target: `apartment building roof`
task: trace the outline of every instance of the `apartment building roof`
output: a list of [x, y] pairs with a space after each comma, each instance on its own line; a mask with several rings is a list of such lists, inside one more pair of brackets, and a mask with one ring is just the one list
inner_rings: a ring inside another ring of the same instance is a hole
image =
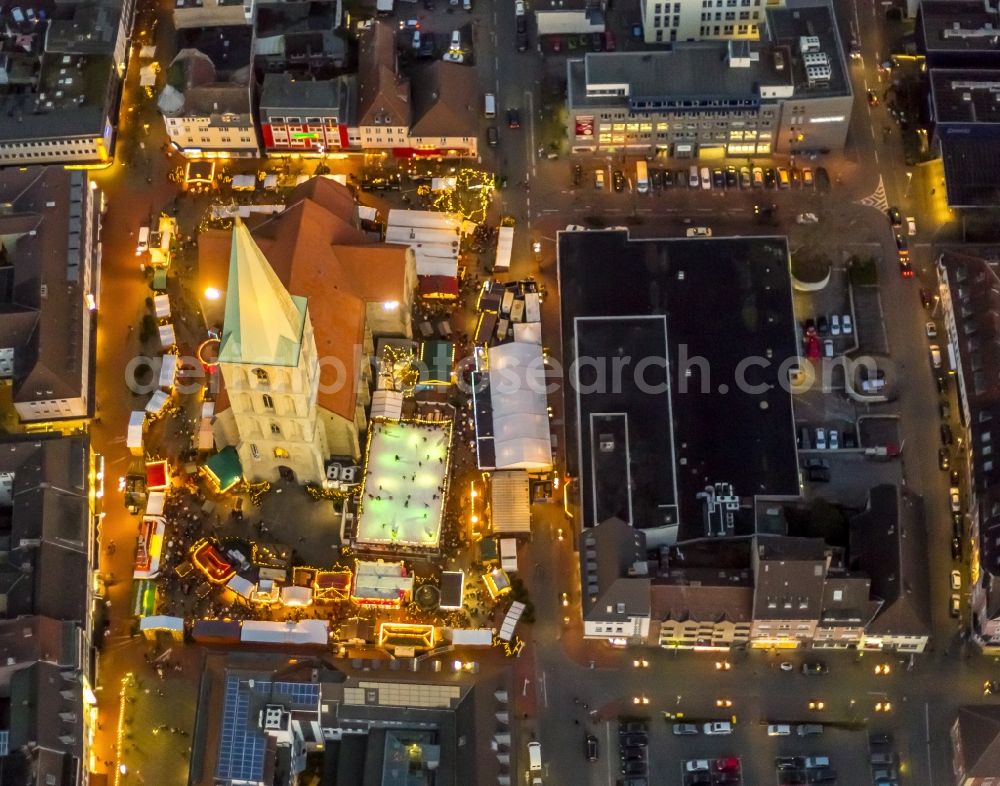
[[960, 782], [965, 783], [970, 779], [974, 782], [986, 781], [1000, 777], [1000, 705], [965, 705], [958, 709], [952, 737], [956, 754], [960, 754], [961, 760], [955, 762], [956, 768], [961, 765], [961, 771], [956, 770], [956, 776], [963, 778]]
[[883, 601], [868, 629], [868, 634], [873, 637], [882, 635], [925, 636], [930, 634], [928, 570], [922, 499], [901, 491], [896, 485], [883, 484], [871, 488], [867, 509], [851, 519], [850, 551], [852, 569], [863, 572], [871, 578], [872, 599]]
[[260, 109], [262, 122], [268, 122], [271, 116], [278, 114], [285, 115], [289, 109], [300, 110], [304, 113], [314, 112], [321, 117], [335, 111], [339, 124], [352, 125], [356, 122], [357, 77], [353, 75], [324, 80], [298, 79], [287, 73], [273, 74], [265, 74], [260, 97]]
[[413, 112], [410, 93], [410, 81], [399, 74], [396, 48], [396, 33], [391, 25], [377, 20], [362, 35], [360, 43], [359, 76], [359, 101], [358, 126], [392, 126], [409, 128]]
[[87, 377], [82, 358], [89, 360], [89, 347], [83, 347], [82, 322], [85, 310], [82, 268], [91, 266], [91, 260], [84, 257], [88, 240], [96, 246], [96, 226], [94, 214], [87, 208], [93, 196], [87, 188], [85, 173], [56, 167], [35, 167], [24, 169], [8, 168], [0, 171], [0, 229], [6, 241], [0, 252], [0, 344], [14, 349], [14, 402], [24, 402], [83, 396]]
[[755, 564], [754, 618], [759, 620], [798, 619], [818, 620], [821, 616], [827, 568], [826, 546], [821, 540], [813, 539], [760, 536], [755, 539]]
[[961, 54], [997, 55], [1000, 50], [1000, 15], [981, 0], [924, 0], [920, 3], [917, 24], [917, 36], [924, 50], [932, 61], [938, 55]]
[[413, 96], [413, 121], [410, 134], [419, 137], [476, 137], [479, 127], [479, 83], [476, 70], [463, 65], [439, 61], [417, 68], [412, 74]]

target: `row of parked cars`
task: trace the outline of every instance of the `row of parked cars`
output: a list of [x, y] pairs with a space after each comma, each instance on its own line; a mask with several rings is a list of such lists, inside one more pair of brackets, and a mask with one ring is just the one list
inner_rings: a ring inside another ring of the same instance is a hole
[[620, 769], [624, 780], [620, 782], [625, 786], [648, 786], [648, 725], [646, 721], [640, 720], [621, 721], [619, 728]]
[[837, 783], [837, 771], [831, 767], [829, 757], [825, 756], [782, 756], [775, 759], [775, 766], [777, 773], [777, 782], [782, 786], [804, 786], [808, 784], [828, 784], [832, 786]]
[[649, 167], [650, 186], [655, 189], [687, 186], [708, 190], [779, 188], [829, 186], [829, 177], [825, 169], [819, 166], [814, 173], [811, 168], [798, 168], [747, 166], [739, 168], [734, 166], [713, 168], [691, 165], [687, 171], [655, 168]]
[[685, 786], [739, 786], [742, 782], [742, 766], [739, 758], [729, 756], [711, 760], [707, 759], [696, 759], [686, 760], [683, 765]]
[[898, 754], [892, 750], [893, 739], [891, 735], [870, 735], [869, 739], [870, 745], [870, 755], [869, 760], [871, 767], [873, 783], [877, 786], [898, 786], [897, 777], [898, 779], [899, 758]]

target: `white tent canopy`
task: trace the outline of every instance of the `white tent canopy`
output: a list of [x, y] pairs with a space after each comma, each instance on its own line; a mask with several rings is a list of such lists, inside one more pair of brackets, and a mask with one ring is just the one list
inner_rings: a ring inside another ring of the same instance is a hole
[[244, 621], [241, 631], [241, 641], [277, 644], [302, 644], [327, 645], [329, 636], [329, 623], [325, 620], [317, 620], [307, 619], [295, 622]]
[[388, 219], [388, 224], [398, 226], [436, 228], [440, 229], [447, 228], [451, 229], [458, 235], [462, 222], [461, 217], [456, 214], [434, 211], [408, 210], [402, 209], [390, 209]]
[[165, 407], [169, 399], [169, 394], [161, 390], [157, 390], [152, 396], [146, 406], [145, 411], [153, 415], [158, 415]]
[[154, 306], [155, 314], [158, 319], [165, 319], [171, 315], [169, 296], [165, 294], [159, 294], [154, 296]]
[[146, 509], [146, 516], [162, 516], [164, 511], [166, 496], [165, 492], [161, 491], [151, 491], [148, 495]]
[[168, 349], [176, 343], [176, 337], [173, 324], [167, 324], [165, 325], [160, 325], [158, 329], [160, 342], [163, 349]]
[[497, 248], [494, 269], [499, 270], [507, 270], [510, 266], [513, 245], [514, 227], [499, 227], [498, 233]]
[[452, 628], [451, 635], [452, 644], [456, 646], [491, 646], [493, 639], [493, 631], [488, 628], [470, 629]]
[[307, 587], [293, 585], [282, 587], [280, 594], [282, 603], [290, 606], [304, 606], [309, 605], [312, 601], [312, 590]]
[[173, 386], [176, 374], [178, 358], [176, 355], [168, 353], [162, 356], [162, 360], [159, 377], [159, 387], [169, 389]]
[[253, 190], [256, 186], [256, 177], [253, 175], [234, 175], [232, 182], [232, 190]]
[[529, 323], [540, 322], [541, 317], [540, 308], [540, 297], [538, 292], [529, 292], [524, 295], [525, 307], [524, 321]]
[[546, 401], [544, 369], [541, 345], [530, 343], [513, 342], [496, 346], [489, 350], [489, 373], [496, 461], [496, 469], [525, 469], [546, 472], [552, 465], [551, 445]]
[[541, 331], [539, 322], [527, 322], [523, 323], [517, 323], [513, 324], [513, 333], [515, 342], [541, 344]]
[[255, 587], [253, 583], [239, 575], [234, 575], [227, 584], [227, 587], [235, 593], [245, 598], [249, 599]]
[[398, 391], [380, 389], [375, 391], [372, 401], [371, 412], [371, 418], [383, 418], [395, 420], [399, 420], [402, 414], [403, 394]]
[[127, 437], [127, 446], [130, 452], [136, 455], [140, 455], [143, 450], [143, 443], [145, 420], [146, 415], [145, 411], [133, 411], [130, 415]]
[[493, 532], [503, 534], [530, 534], [530, 485], [527, 473], [521, 469], [512, 471], [498, 471], [493, 474], [490, 489]]

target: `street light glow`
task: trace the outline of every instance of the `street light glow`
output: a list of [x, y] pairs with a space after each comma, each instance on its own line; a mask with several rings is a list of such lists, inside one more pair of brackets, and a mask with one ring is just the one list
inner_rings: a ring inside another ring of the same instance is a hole
[[206, 299], [214, 301], [221, 299], [221, 291], [213, 287], [209, 287], [205, 289], [204, 295]]

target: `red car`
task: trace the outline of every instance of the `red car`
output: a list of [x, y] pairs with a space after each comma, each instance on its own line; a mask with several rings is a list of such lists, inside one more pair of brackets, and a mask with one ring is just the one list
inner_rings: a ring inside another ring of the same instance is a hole
[[714, 762], [714, 767], [717, 772], [736, 772], [740, 770], [740, 759], [733, 757], [720, 758]]
[[906, 258], [900, 258], [899, 263], [900, 275], [905, 278], [912, 277], [915, 275], [911, 264]]

